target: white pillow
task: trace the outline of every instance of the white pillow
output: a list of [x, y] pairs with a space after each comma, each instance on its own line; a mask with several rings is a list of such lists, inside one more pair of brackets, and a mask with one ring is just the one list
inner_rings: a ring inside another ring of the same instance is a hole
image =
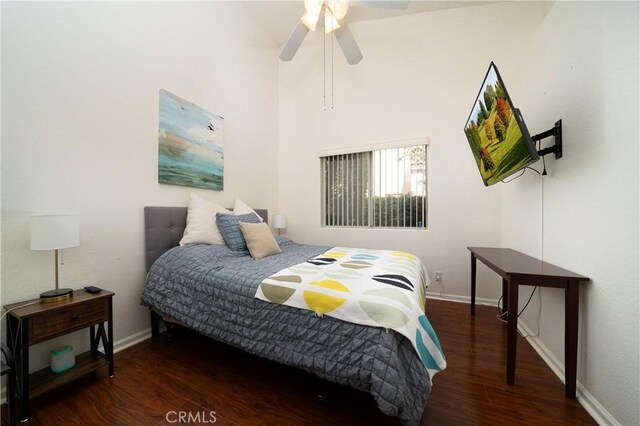
[[263, 218], [255, 212], [255, 210], [248, 205], [242, 201], [236, 198], [233, 211], [234, 216], [235, 215], [239, 215], [253, 213], [257, 215], [260, 220], [260, 222], [264, 222]]
[[226, 244], [220, 232], [216, 223], [216, 215], [218, 212], [226, 214], [232, 214], [232, 212], [216, 204], [191, 192], [187, 215], [187, 225], [180, 243], [181, 246], [188, 244], [194, 244], [198, 243], [205, 244]]

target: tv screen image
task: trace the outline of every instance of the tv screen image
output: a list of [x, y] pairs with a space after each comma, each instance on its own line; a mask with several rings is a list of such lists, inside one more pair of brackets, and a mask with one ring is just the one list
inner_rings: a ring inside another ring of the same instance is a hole
[[477, 165], [485, 185], [488, 186], [500, 181], [531, 164], [539, 159], [534, 143], [518, 111], [513, 105], [495, 64], [492, 61], [464, 129], [466, 135]]

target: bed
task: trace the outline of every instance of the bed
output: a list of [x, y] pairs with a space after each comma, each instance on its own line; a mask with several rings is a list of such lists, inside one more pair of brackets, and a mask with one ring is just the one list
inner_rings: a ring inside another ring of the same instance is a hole
[[[432, 385], [423, 365], [408, 339], [397, 333], [380, 328], [350, 323], [327, 316], [319, 317], [308, 311], [265, 302], [253, 297], [263, 279], [281, 270], [319, 255], [330, 248], [298, 244], [281, 236], [277, 239], [283, 254], [255, 260], [244, 252], [233, 252], [225, 245], [200, 245], [178, 246], [186, 225], [187, 208], [181, 207], [145, 207], [146, 264], [148, 272], [140, 303], [150, 308], [154, 321], [161, 315], [209, 337], [265, 358], [310, 372], [327, 380], [370, 392], [383, 414], [397, 417], [403, 424], [419, 424]], [[255, 210], [262, 218], [267, 219], [267, 210]], [[156, 334], [158, 325], [151, 324]]]

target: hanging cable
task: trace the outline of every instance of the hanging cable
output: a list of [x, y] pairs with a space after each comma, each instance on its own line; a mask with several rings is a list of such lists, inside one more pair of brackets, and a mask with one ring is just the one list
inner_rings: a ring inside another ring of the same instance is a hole
[[505, 181], [506, 180], [501, 180], [502, 183], [507, 183], [511, 182], [516, 179], [520, 177], [525, 174], [526, 168], [523, 168], [521, 173], [518, 175], [510, 179]]
[[[545, 213], [544, 204], [544, 178], [547, 174], [546, 170], [546, 166], [544, 163], [544, 155], [543, 158], [543, 172], [539, 175], [541, 175], [541, 261], [544, 262], [544, 211]], [[532, 335], [525, 335], [521, 333], [522, 337], [526, 338], [531, 337], [539, 337], [540, 333], [540, 323], [542, 308], [542, 295], [541, 297], [542, 289], [538, 293], [538, 301], [539, 305], [538, 310], [536, 321], [537, 329], [536, 333]], [[529, 300], [531, 300], [531, 296]]]
[[[523, 308], [518, 312], [517, 317], [519, 318], [521, 315], [526, 309], [531, 301], [532, 298], [539, 286], [535, 286], [529, 297], [527, 302]], [[504, 319], [504, 316], [508, 315], [508, 308], [507, 310], [499, 313], [496, 317], [499, 321], [507, 323], [507, 320]], [[501, 297], [498, 301], [498, 308], [500, 311], [500, 302], [502, 299], [502, 295]]]
[[[543, 164], [543, 171], [541, 172], [533, 168], [528, 166], [524, 168], [521, 174], [507, 181], [502, 180], [502, 183], [508, 183], [522, 176], [527, 169], [533, 170], [540, 175], [541, 181], [541, 256], [541, 261], [544, 262], [544, 201], [544, 176], [547, 176], [546, 167], [544, 156], [542, 156]], [[538, 312], [536, 320], [537, 326], [537, 330], [535, 334], [531, 335], [525, 335], [519, 331], [518, 331], [521, 336], [525, 338], [534, 337], [539, 337], [540, 333], [540, 323], [542, 307], [541, 289], [538, 293], [538, 304], [539, 302]], [[500, 309], [502, 297], [498, 301], [497, 308], [498, 306], [499, 314], [495, 317], [500, 321], [506, 323], [508, 322], [504, 318], [508, 312]], [[535, 286], [529, 297], [527, 302], [517, 315], [519, 317], [526, 309], [530, 303], [534, 294], [538, 290], [538, 286]], [[535, 147], [539, 150], [539, 145]], [[536, 144], [540, 144], [539, 140]]]
[[[541, 177], [541, 257], [541, 261], [544, 262], [544, 182], [544, 178], [547, 174], [546, 169], [546, 165], [544, 165], [544, 155], [543, 158], [543, 173], [537, 172]], [[539, 337], [540, 333], [540, 323], [542, 308], [542, 300], [541, 296], [542, 290], [538, 291], [538, 301], [539, 305], [538, 310], [536, 321], [537, 326], [537, 330], [535, 334], [531, 335], [527, 335], [520, 333], [522, 337], [526, 338], [531, 337]], [[526, 308], [531, 300], [531, 298], [537, 287], [535, 287], [527, 303], [520, 313], [522, 313]]]
[[[541, 179], [541, 261], [544, 262], [544, 207], [544, 178], [543, 176]], [[543, 175], [544, 176], [544, 172]]]
[[[545, 214], [544, 205], [544, 176], [548, 175], [547, 174], [545, 165], [542, 173], [538, 172], [541, 176], [541, 250], [540, 248], [541, 253], [540, 257], [542, 262], [544, 262], [544, 218]], [[531, 337], [539, 337], [540, 333], [540, 323], [542, 308], [542, 295], [541, 297], [542, 289], [538, 293], [538, 301], [539, 305], [538, 310], [536, 321], [537, 329], [536, 333], [532, 335], [527, 335], [520, 333], [522, 337], [526, 338]], [[536, 286], [529, 299], [529, 300], [521, 312], [522, 313], [526, 308], [531, 300], [533, 294], [537, 288]], [[544, 163], [544, 155], [543, 158], [543, 165]]]

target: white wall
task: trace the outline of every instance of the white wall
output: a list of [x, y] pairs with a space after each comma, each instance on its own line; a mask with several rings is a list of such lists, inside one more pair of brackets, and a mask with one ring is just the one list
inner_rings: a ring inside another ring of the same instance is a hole
[[[277, 94], [277, 51], [264, 36], [242, 5], [227, 3], [2, 3], [2, 304], [29, 299], [53, 287], [53, 252], [31, 252], [29, 244], [29, 216], [38, 213], [75, 213], [81, 217], [81, 247], [64, 250], [65, 263], [60, 272], [61, 285], [79, 289], [89, 283], [114, 291], [115, 340], [133, 335], [149, 327], [147, 310], [138, 305], [145, 277], [144, 260], [143, 205], [187, 205], [189, 188], [157, 184], [158, 118], [158, 92], [161, 87], [224, 117], [225, 191], [193, 190], [230, 207], [237, 196], [252, 205], [276, 210]], [[47, 349], [67, 338], [41, 344], [34, 352], [33, 369], [47, 364]], [[73, 337], [75, 349], [88, 349], [87, 331]]]
[[[578, 380], [607, 410], [621, 425], [639, 424], [640, 379], [639, 326], [639, 197], [639, 71], [638, 42], [639, 26], [638, 3], [556, 2], [549, 10], [529, 45], [529, 62], [520, 66], [512, 80], [518, 91], [519, 104], [531, 131], [539, 132], [551, 127], [556, 119], [563, 118], [564, 155], [562, 159], [546, 162], [549, 175], [544, 181], [544, 228], [541, 221], [542, 213], [541, 179], [532, 173], [505, 187], [502, 215], [504, 245], [538, 257], [542, 255], [549, 262], [590, 277], [592, 282], [582, 285], [578, 369]], [[542, 294], [542, 310], [539, 339], [559, 361], [564, 359], [564, 298], [561, 290], [543, 289]], [[523, 314], [525, 324], [533, 333], [537, 331], [538, 298], [534, 298], [531, 307]]]
[[[502, 62], [526, 48], [535, 25], [537, 7], [522, 6], [522, 19], [507, 23], [501, 28], [486, 26], [491, 10], [483, 8], [444, 11], [354, 24], [352, 29], [364, 55], [362, 63], [348, 67], [339, 46], [335, 43], [334, 80], [334, 110], [322, 111], [323, 81], [322, 38], [317, 32], [309, 34], [292, 62], [280, 64], [279, 187], [280, 210], [287, 215], [287, 236], [311, 243], [403, 249], [417, 254], [426, 264], [433, 278], [435, 270], [443, 272], [445, 294], [468, 294], [470, 274], [468, 245], [500, 245], [501, 186], [484, 188], [462, 130], [490, 60], [484, 51], [476, 49], [478, 33], [492, 40], [506, 33], [516, 35], [505, 40], [492, 57]], [[319, 152], [324, 149], [354, 146], [379, 142], [424, 137], [431, 139], [428, 149], [428, 230], [347, 230], [320, 228], [320, 181]], [[496, 300], [500, 287], [500, 278], [479, 267], [480, 276], [494, 285], [479, 286], [479, 296]], [[430, 291], [439, 292], [443, 289], [434, 283]], [[524, 18], [528, 12], [534, 12], [531, 19]], [[329, 100], [331, 91], [329, 84], [327, 91]], [[328, 64], [327, 82], [331, 71]]]
[[[638, 405], [638, 3], [502, 3], [353, 24], [352, 28], [365, 56], [360, 66], [348, 67], [335, 44], [335, 110], [322, 112], [322, 43], [318, 33], [309, 34], [294, 62], [277, 64], [277, 53], [242, 7], [229, 3], [3, 3], [2, 8], [2, 304], [34, 297], [53, 286], [52, 253], [29, 251], [29, 216], [36, 213], [70, 212], [82, 218], [81, 247], [65, 251], [66, 264], [61, 270], [61, 283], [78, 289], [89, 282], [115, 291], [115, 339], [127, 338], [148, 327], [146, 311], [138, 305], [144, 278], [143, 205], [186, 205], [189, 189], [157, 184], [157, 133], [158, 89], [164, 88], [225, 117], [225, 192], [195, 191], [229, 206], [237, 196], [254, 205], [286, 213], [289, 237], [311, 243], [407, 249], [418, 254], [432, 272], [444, 271], [444, 294], [468, 296], [469, 262], [468, 245], [506, 245], [537, 256], [541, 254], [541, 180], [530, 174], [511, 184], [484, 188], [461, 130], [490, 59], [495, 61], [533, 133], [546, 129], [558, 118], [564, 118], [565, 158], [547, 163], [551, 175], [545, 180], [544, 259], [593, 278], [582, 293], [579, 380], [620, 424], [639, 424]], [[428, 136], [429, 227], [427, 231], [359, 230], [339, 231], [320, 228], [320, 177], [318, 153], [323, 149]], [[562, 361], [562, 297], [554, 291], [544, 291], [540, 341]], [[499, 294], [501, 280], [481, 266], [479, 296], [494, 300]], [[50, 342], [40, 346], [33, 367], [44, 366]], [[535, 330], [536, 300], [525, 314], [525, 324]], [[74, 338], [77, 348], [86, 348], [85, 334]]]
[[[348, 67], [338, 49], [335, 54], [335, 110], [322, 112], [322, 38], [311, 32], [293, 61], [280, 64], [279, 165], [279, 207], [288, 218], [288, 236], [312, 243], [406, 249], [420, 255], [431, 272], [443, 270], [446, 295], [469, 296], [469, 258], [465, 246], [508, 246], [536, 256], [541, 255], [541, 182], [532, 172], [514, 183], [483, 188], [462, 129], [489, 62], [495, 61], [517, 106], [522, 109], [532, 134], [550, 128], [558, 117], [564, 119], [565, 157], [556, 164], [549, 160], [545, 199], [545, 260], [594, 278], [582, 291], [579, 368], [578, 379], [604, 408], [605, 421], [638, 424], [638, 321], [638, 3], [555, 2], [521, 2], [486, 5], [355, 24], [351, 27], [365, 57], [359, 66]], [[323, 149], [410, 138], [428, 135], [431, 141], [428, 152], [429, 231], [336, 230], [320, 228], [320, 172], [318, 154]], [[563, 361], [563, 296], [552, 290], [543, 292], [541, 344]], [[479, 297], [497, 299], [501, 279], [480, 265]], [[538, 307], [535, 300], [526, 313], [526, 324], [534, 330]]]

